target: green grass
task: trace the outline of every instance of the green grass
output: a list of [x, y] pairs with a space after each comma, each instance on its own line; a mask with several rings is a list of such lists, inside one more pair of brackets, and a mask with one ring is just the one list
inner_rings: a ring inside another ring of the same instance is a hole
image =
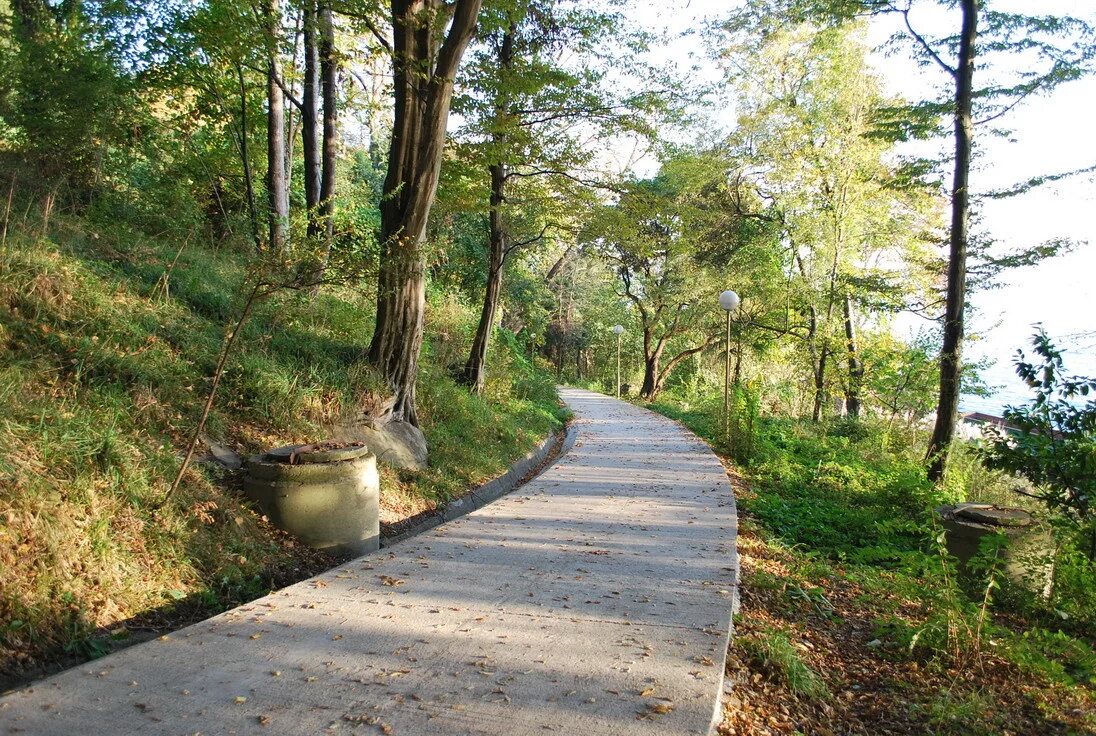
[[[1088, 564], [1066, 554], [1059, 556], [1056, 598], [1048, 603], [1024, 591], [994, 588], [990, 607], [985, 612], [956, 586], [954, 571], [941, 552], [939, 530], [933, 521], [933, 507], [1008, 480], [979, 469], [969, 454], [960, 448], [955, 463], [958, 470], [943, 489], [933, 488], [925, 479], [920, 457], [924, 442], [917, 434], [870, 422], [818, 422], [766, 416], [756, 423], [749, 456], [738, 460], [749, 489], [738, 497], [739, 504], [759, 526], [766, 543], [787, 551], [802, 581], [839, 576], [856, 584], [880, 611], [877, 632], [886, 645], [882, 650], [902, 656], [934, 658], [946, 662], [973, 656], [984, 647], [1046, 683], [1094, 688], [1092, 627], [1096, 622], [1096, 580]], [[724, 455], [733, 454], [722, 437], [719, 397], [687, 400], [666, 393], [651, 408], [684, 423]], [[818, 615], [826, 615], [826, 597], [822, 589], [768, 576], [759, 584], [784, 590], [791, 605], [800, 605]], [[915, 604], [898, 611], [901, 600]]]
[[[0, 681], [65, 650], [86, 655], [97, 653], [103, 630], [130, 618], [184, 603], [211, 611], [256, 596], [325, 562], [268, 527], [221, 472], [201, 465], [190, 471], [175, 502], [156, 511], [178, 464], [180, 448], [195, 425], [225, 331], [238, 312], [246, 278], [247, 253], [145, 238], [121, 225], [58, 217], [48, 238], [13, 229], [0, 256], [0, 592]], [[352, 289], [331, 287], [313, 299], [298, 293], [281, 293], [258, 305], [224, 377], [206, 433], [245, 452], [323, 438], [324, 426], [353, 410], [379, 383], [361, 359], [373, 325], [373, 300]], [[445, 367], [432, 360], [434, 335], [429, 328], [420, 383], [420, 418], [432, 452], [430, 468], [419, 473], [385, 471], [381, 502], [392, 514], [411, 513], [444, 501], [501, 472], [562, 422], [553, 382], [503, 340], [494, 345], [487, 395], [475, 398], [454, 383]], [[166, 298], [157, 285], [178, 253]], [[471, 325], [475, 310], [461, 306], [450, 317]]]
[[830, 697], [829, 689], [822, 678], [804, 661], [786, 633], [775, 629], [765, 629], [738, 639], [736, 643], [740, 646], [754, 664], [776, 681], [785, 685], [793, 694], [814, 700], [826, 699]]
[[933, 696], [927, 705], [914, 708], [924, 718], [936, 734], [960, 736], [990, 736], [1001, 733], [1001, 727], [1008, 725], [1000, 723], [996, 717], [993, 697], [988, 693], [951, 690], [942, 690]]

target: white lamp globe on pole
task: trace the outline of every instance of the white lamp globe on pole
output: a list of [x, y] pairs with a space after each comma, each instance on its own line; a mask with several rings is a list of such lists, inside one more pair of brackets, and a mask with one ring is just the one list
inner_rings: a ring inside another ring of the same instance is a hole
[[719, 296], [719, 304], [726, 314], [725, 374], [724, 397], [723, 426], [724, 439], [729, 444], [729, 398], [731, 354], [731, 315], [740, 306], [740, 298], [734, 290], [725, 290]]
[[620, 399], [621, 371], [621, 336], [624, 331], [624, 327], [622, 325], [618, 324], [612, 328], [612, 332], [617, 336], [617, 360], [616, 383], [616, 398]]

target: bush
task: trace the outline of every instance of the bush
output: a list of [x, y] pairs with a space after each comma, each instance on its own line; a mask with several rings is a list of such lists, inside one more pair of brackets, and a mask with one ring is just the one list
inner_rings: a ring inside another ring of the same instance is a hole
[[988, 467], [1024, 476], [1035, 486], [1034, 495], [1073, 529], [1081, 539], [1090, 561], [1096, 563], [1096, 448], [1096, 398], [1081, 403], [1081, 398], [1096, 393], [1096, 379], [1065, 375], [1062, 355], [1040, 326], [1032, 340], [1039, 363], [1028, 363], [1022, 351], [1017, 352], [1016, 374], [1034, 390], [1034, 399], [1026, 406], [1005, 408], [1004, 419], [1018, 430], [1009, 433], [997, 432], [982, 448], [982, 457]]

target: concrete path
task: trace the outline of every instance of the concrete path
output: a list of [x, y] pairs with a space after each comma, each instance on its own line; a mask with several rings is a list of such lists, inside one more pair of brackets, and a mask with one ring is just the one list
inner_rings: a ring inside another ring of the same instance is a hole
[[731, 489], [718, 461], [702, 443], [670, 420], [599, 394], [566, 388], [561, 394], [574, 411], [580, 432], [575, 448], [543, 474], [504, 499], [422, 535], [173, 634], [78, 667], [0, 699], [0, 733], [124, 736], [130, 734], [486, 734], [513, 736], [532, 734], [706, 734], [717, 713], [736, 579], [736, 513]]

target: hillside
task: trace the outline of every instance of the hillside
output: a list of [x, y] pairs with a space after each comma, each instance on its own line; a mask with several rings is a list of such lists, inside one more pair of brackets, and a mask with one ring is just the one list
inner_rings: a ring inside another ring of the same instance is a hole
[[[211, 613], [327, 567], [332, 559], [301, 547], [266, 523], [239, 493], [234, 476], [209, 463], [195, 463], [173, 502], [157, 508], [179, 463], [179, 453], [196, 422], [223, 335], [237, 314], [249, 255], [230, 249], [147, 237], [121, 226], [55, 216], [44, 238], [38, 225], [11, 228], [0, 258], [0, 616], [0, 689], [53, 662], [98, 655], [125, 641]], [[323, 439], [323, 426], [357, 405], [377, 381], [360, 359], [372, 327], [373, 295], [346, 288], [331, 288], [316, 295], [281, 292], [258, 306], [229, 364], [206, 432], [210, 437], [244, 454], [287, 443]], [[444, 361], [469, 342], [474, 312], [453, 300], [431, 300], [419, 393], [419, 415], [431, 449], [431, 467], [421, 472], [382, 470], [382, 520], [392, 522], [434, 506], [501, 472], [560, 423], [561, 413], [552, 381], [504, 343], [493, 351], [487, 390], [481, 399], [450, 380]]]

